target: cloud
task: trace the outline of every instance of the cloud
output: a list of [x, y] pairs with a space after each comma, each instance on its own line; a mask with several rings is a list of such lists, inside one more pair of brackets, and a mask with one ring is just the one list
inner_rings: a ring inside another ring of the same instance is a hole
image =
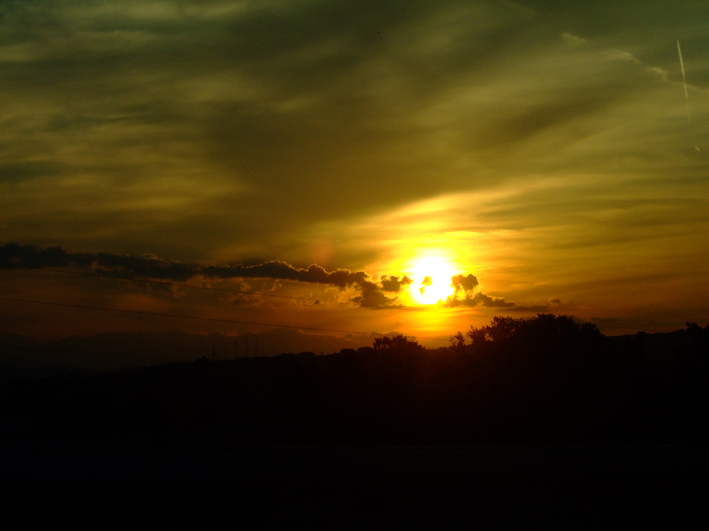
[[15, 243], [8, 243], [0, 247], [0, 269], [21, 268], [64, 267], [92, 268], [127, 278], [134, 277], [177, 281], [179, 282], [198, 277], [223, 280], [241, 278], [277, 279], [311, 283], [319, 283], [342, 287], [367, 284], [369, 276], [363, 271], [353, 272], [342, 269], [328, 272], [322, 267], [314, 264], [306, 268], [297, 268], [285, 262], [273, 261], [247, 266], [241, 264], [218, 266], [202, 266], [162, 260], [152, 255], [137, 256], [102, 253], [93, 254], [83, 253], [70, 253], [60, 247], [53, 247], [42, 249], [32, 245], [22, 245]]
[[71, 266], [84, 267], [89, 266], [95, 262], [97, 258], [93, 255], [80, 253], [70, 253], [59, 247], [51, 247], [43, 249], [38, 248], [32, 245], [22, 245], [15, 243], [8, 243], [0, 247], [0, 269], [30, 268], [49, 267], [66, 267]]
[[658, 67], [646, 67], [646, 72], [650, 74], [654, 75], [660, 78], [664, 82], [669, 82], [669, 73], [665, 69]]
[[454, 288], [456, 296], [459, 291], [470, 292], [474, 290], [479, 284], [478, 280], [474, 275], [470, 274], [466, 276], [461, 274], [451, 277], [451, 284]]
[[260, 304], [261, 300], [258, 296], [236, 296], [231, 299], [232, 304], [235, 306], [250, 306]]
[[[427, 149], [433, 129], [414, 125], [416, 115], [455, 87], [468, 84], [469, 71], [491, 65], [529, 20], [529, 13], [513, 3], [483, 0], [463, 4], [454, 0], [375, 3], [258, 1], [228, 2], [91, 0], [82, 3], [39, 1], [3, 3], [0, 51], [2, 106], [5, 127], [0, 136], [0, 185], [8, 185], [0, 197], [0, 209], [12, 230], [2, 235], [5, 240], [60, 242], [64, 245], [94, 244], [103, 249], [134, 251], [149, 248], [164, 256], [178, 247], [180, 260], [199, 260], [238, 246], [247, 248], [238, 258], [271, 253], [290, 262], [306, 263], [310, 258], [293, 236], [322, 220], [349, 216], [427, 196], [444, 160]], [[402, 175], [407, 174], [407, 186], [401, 187]], [[485, 44], [493, 36], [498, 46]], [[134, 227], [139, 213], [142, 228]], [[467, 174], [458, 183], [469, 183]]]
[[[458, 307], [473, 307], [480, 306], [488, 308], [503, 309], [510, 311], [529, 312], [542, 312], [548, 309], [547, 305], [520, 306], [513, 302], [509, 302], [503, 298], [492, 297], [480, 292], [472, 294], [479, 285], [478, 279], [473, 274], [464, 275], [460, 274], [451, 278], [452, 286], [455, 290], [453, 295], [448, 296], [443, 306], [451, 308]], [[557, 299], [551, 301], [554, 305], [562, 302]], [[461, 292], [465, 295], [462, 299], [458, 297]]]
[[474, 307], [479, 305], [490, 308], [501, 308], [510, 309], [518, 306], [514, 303], [508, 302], [503, 298], [497, 298], [491, 297], [480, 292], [479, 292], [472, 297], [467, 293], [464, 299], [459, 299], [454, 296], [449, 296], [444, 304], [445, 307], [457, 307], [461, 306], [466, 307]]
[[505, 298], [497, 298], [491, 297], [479, 292], [472, 299], [473, 304], [480, 304], [486, 307], [495, 308], [509, 308], [517, 306], [515, 303], [505, 301]]
[[489, 296], [481, 292], [479, 292], [473, 296], [466, 294], [465, 298], [459, 299], [452, 296], [448, 297], [443, 306], [452, 308], [459, 307], [471, 307], [480, 306], [488, 308], [500, 309], [504, 309], [508, 311], [519, 312], [543, 312], [548, 310], [548, 306], [544, 305], [521, 306], [515, 303], [506, 301], [504, 298], [498, 298]]
[[549, 307], [544, 305], [540, 305], [524, 306], [514, 305], [513, 307], [509, 307], [507, 311], [522, 312], [531, 312], [536, 313], [545, 312], [549, 311]]
[[[459, 274], [451, 277], [451, 285], [454, 289], [454, 294], [447, 297], [443, 306], [448, 307], [456, 307], [460, 306], [467, 307], [472, 307], [480, 305], [488, 307], [498, 307], [507, 308], [517, 306], [513, 303], [508, 303], [503, 299], [494, 299], [480, 292], [474, 295], [472, 294], [479, 285], [478, 279], [472, 274], [465, 275]], [[465, 295], [463, 299], [458, 298], [461, 291]]]
[[285, 262], [279, 261], [269, 261], [264, 263], [250, 266], [245, 266], [241, 264], [220, 266], [206, 266], [200, 268], [200, 273], [209, 278], [225, 279], [240, 278], [269, 278], [302, 282], [334, 285], [342, 288], [354, 285], [361, 286], [372, 282], [368, 282], [369, 275], [363, 271], [353, 272], [343, 269], [328, 272], [323, 267], [313, 264], [306, 268], [297, 268]]
[[577, 46], [583, 44], [587, 42], [586, 40], [575, 35], [566, 32], [561, 34], [561, 38], [568, 44], [573, 46]]
[[407, 286], [411, 284], [413, 280], [406, 276], [399, 277], [395, 276], [391, 276], [383, 275], [380, 280], [382, 286], [382, 290], [388, 292], [393, 292], [397, 293]]
[[[329, 285], [340, 288], [355, 287], [362, 291], [362, 295], [351, 299], [365, 307], [381, 307], [392, 308], [396, 298], [387, 297], [383, 292], [397, 292], [414, 281], [409, 278], [383, 275], [381, 285], [370, 280], [370, 275], [363, 271], [354, 272], [344, 269], [328, 271], [315, 263], [306, 268], [299, 268], [282, 261], [270, 261], [253, 265], [209, 265], [205, 266], [162, 260], [153, 255], [135, 256], [104, 253], [70, 253], [60, 247], [41, 248], [31, 245], [22, 245], [15, 243], [8, 243], [0, 246], [0, 269], [65, 268], [76, 268], [122, 278], [151, 279], [184, 282], [195, 278], [224, 280], [239, 279], [268, 279]], [[238, 299], [233, 304], [241, 304], [247, 301]]]
[[[236, 267], [215, 266], [215, 275], [265, 275], [359, 287], [372, 278], [354, 278], [358, 270], [404, 252], [437, 238], [448, 247], [452, 238], [469, 238], [471, 245], [459, 247], [461, 263], [475, 263], [495, 277], [496, 286], [543, 286], [540, 275], [567, 284], [553, 292], [564, 298], [596, 299], [597, 290], [579, 294], [567, 286], [623, 269], [635, 278], [647, 269], [674, 270], [667, 263], [680, 264], [699, 284], [705, 261], [691, 239], [706, 232], [706, 119], [709, 108], [703, 87], [707, 37], [696, 22], [707, 19], [705, 2], [670, 11], [658, 3], [592, 3], [553, 7], [536, 1], [534, 19], [510, 2], [475, 0], [360, 2], [344, 1], [94, 0], [78, 1], [2, 2], [0, 56], [3, 129], [0, 133], [0, 239], [106, 251], [105, 262], [128, 263], [121, 251], [137, 255], [147, 249], [181, 262], [137, 261], [124, 267], [161, 278], [190, 279], [205, 272], [189, 263], [224, 264], [258, 256], [265, 260]], [[466, 203], [457, 213], [445, 208], [425, 218], [411, 217], [400, 230], [385, 223], [362, 233], [354, 222], [435, 197], [466, 193], [499, 199]], [[675, 46], [678, 29], [686, 42], [687, 64], [697, 97], [691, 102], [692, 126], [687, 128]], [[509, 299], [544, 301], [546, 293], [503, 292]], [[331, 243], [328, 263], [312, 252], [314, 241]], [[501, 256], [514, 247], [515, 270]], [[330, 275], [342, 266], [353, 269], [339, 277]], [[313, 263], [328, 269], [290, 267]], [[55, 261], [80, 258], [57, 255]]]
[[612, 48], [608, 49], [604, 52], [605, 57], [611, 60], [618, 61], [622, 61], [640, 64], [640, 61], [632, 54], [628, 52]]
[[426, 286], [427, 287], [432, 285], [432, 278], [429, 276], [425, 276], [422, 281], [421, 284], [421, 288], [420, 286], [419, 290], [422, 295], [425, 293]]
[[351, 302], [357, 303], [361, 306], [373, 309], [400, 309], [404, 307], [403, 305], [395, 304], [397, 297], [389, 298], [376, 285], [369, 283], [362, 286], [362, 294], [351, 299]]

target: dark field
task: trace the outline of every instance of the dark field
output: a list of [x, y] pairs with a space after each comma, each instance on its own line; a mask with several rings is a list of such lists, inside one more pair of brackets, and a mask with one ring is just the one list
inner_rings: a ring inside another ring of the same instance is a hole
[[373, 347], [324, 356], [306, 353], [225, 361], [203, 360], [87, 376], [74, 373], [29, 380], [7, 380], [2, 388], [3, 502], [16, 523], [45, 520], [58, 511], [66, 518], [91, 519], [90, 514], [140, 521], [141, 514], [153, 514], [156, 524], [227, 517], [251, 525], [398, 528], [424, 523], [427, 527], [520, 524], [536, 521], [581, 522], [622, 518], [627, 525], [660, 520], [672, 526], [702, 506], [709, 461], [706, 421], [709, 408], [707, 330], [693, 325], [671, 337], [634, 336], [613, 340], [565, 318], [541, 317], [531, 321], [496, 320], [483, 337], [471, 332], [472, 343], [431, 351], [403, 338], [382, 340]]

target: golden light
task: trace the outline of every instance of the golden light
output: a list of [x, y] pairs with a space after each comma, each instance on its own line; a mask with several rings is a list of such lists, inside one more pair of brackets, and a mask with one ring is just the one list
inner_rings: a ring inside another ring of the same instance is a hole
[[421, 304], [435, 304], [440, 300], [444, 300], [455, 292], [451, 284], [451, 277], [455, 275], [455, 271], [447, 259], [441, 256], [437, 256], [429, 255], [415, 260], [411, 269], [414, 282], [410, 285], [410, 290], [413, 300]]

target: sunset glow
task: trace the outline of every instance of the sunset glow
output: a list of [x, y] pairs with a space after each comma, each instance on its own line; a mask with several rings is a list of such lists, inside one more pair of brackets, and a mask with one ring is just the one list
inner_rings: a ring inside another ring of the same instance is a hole
[[445, 258], [438, 256], [426, 256], [415, 260], [413, 268], [413, 282], [409, 288], [414, 300], [421, 304], [431, 305], [443, 301], [454, 292], [451, 283], [451, 277], [456, 273], [449, 263]]
[[279, 2], [91, 0], [79, 3], [41, 1], [3, 3], [0, 49], [0, 290], [10, 299], [0, 303], [1, 334], [59, 337], [125, 330], [184, 330], [230, 334], [288, 328], [339, 337], [351, 332], [368, 345], [374, 332], [443, 336], [499, 315], [561, 314], [599, 325], [605, 333], [677, 329], [689, 321], [709, 321], [709, 186], [709, 115], [708, 36], [695, 25], [709, 16], [709, 4], [693, 2], [673, 11], [657, 3], [550, 3], [479, 0], [426, 2]]

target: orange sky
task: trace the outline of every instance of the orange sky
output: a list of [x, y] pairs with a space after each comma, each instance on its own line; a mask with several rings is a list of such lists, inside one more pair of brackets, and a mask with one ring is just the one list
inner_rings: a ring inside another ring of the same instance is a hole
[[[5, 5], [0, 30], [0, 294], [6, 298], [187, 315], [243, 322], [194, 320], [0, 301], [1, 332], [51, 337], [115, 330], [180, 329], [241, 333], [253, 322], [369, 333], [403, 332], [437, 345], [453, 332], [485, 324], [495, 315], [529, 316], [541, 312], [571, 315], [598, 324], [605, 333], [678, 329], [688, 321], [709, 322], [709, 210], [708, 167], [709, 61], [705, 24], [709, 8], [695, 2], [582, 1], [560, 7], [539, 1], [350, 2], [92, 0], [83, 3], [42, 1]], [[42, 264], [76, 272], [180, 282], [232, 291], [219, 291], [121, 281], [40, 270], [10, 243], [35, 247], [36, 252], [59, 246], [70, 256], [61, 263], [44, 256]], [[257, 266], [277, 261], [301, 272], [316, 263], [325, 274], [348, 270], [350, 281], [332, 281], [287, 270], [220, 279], [207, 273], [209, 266]], [[187, 279], [140, 268], [143, 256], [164, 268], [178, 262], [193, 269]], [[458, 275], [475, 277], [476, 285], [455, 290], [450, 280]], [[682, 79], [676, 39], [682, 42], [687, 85]], [[234, 290], [263, 292], [268, 295], [238, 295]], [[389, 291], [392, 276], [404, 283]]]

